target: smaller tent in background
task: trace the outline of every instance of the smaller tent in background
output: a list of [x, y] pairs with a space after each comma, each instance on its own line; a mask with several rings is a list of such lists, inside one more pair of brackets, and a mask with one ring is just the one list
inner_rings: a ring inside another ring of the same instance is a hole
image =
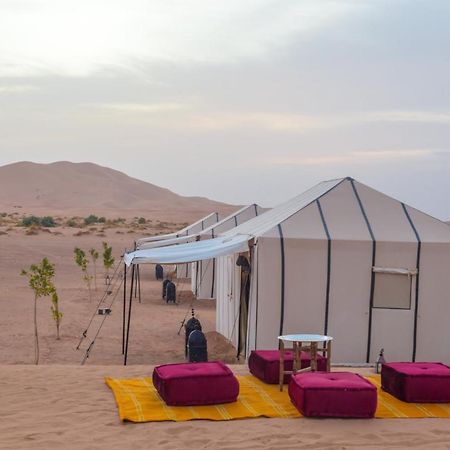
[[[168, 234], [145, 237], [137, 240], [136, 243], [136, 249], [155, 247], [172, 244], [172, 240], [179, 238], [197, 234], [201, 231], [208, 228], [219, 221], [219, 212], [214, 212], [193, 223], [176, 232]], [[177, 273], [179, 278], [189, 278], [191, 275], [191, 264], [181, 264], [177, 266]], [[163, 241], [168, 241], [165, 245]]]
[[[197, 298], [206, 299], [214, 299], [216, 286], [216, 258], [197, 261], [192, 263], [191, 276], [191, 287], [193, 292]], [[214, 238], [221, 234], [234, 228], [261, 214], [264, 210], [257, 204], [252, 204], [244, 207], [213, 225], [201, 232], [196, 239], [201, 241]]]

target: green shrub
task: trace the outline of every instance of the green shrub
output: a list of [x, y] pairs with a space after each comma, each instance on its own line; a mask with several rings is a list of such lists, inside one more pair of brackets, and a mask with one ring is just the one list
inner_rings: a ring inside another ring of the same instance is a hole
[[28, 216], [23, 218], [20, 224], [21, 226], [28, 227], [35, 226], [39, 226], [41, 222], [40, 218], [36, 216]]
[[92, 214], [85, 218], [84, 217], [84, 222], [87, 226], [88, 225], [100, 222], [99, 221], [99, 218], [95, 215]]
[[55, 227], [56, 225], [55, 221], [54, 221], [53, 217], [49, 216], [45, 216], [40, 219], [40, 222], [41, 226], [46, 227]]

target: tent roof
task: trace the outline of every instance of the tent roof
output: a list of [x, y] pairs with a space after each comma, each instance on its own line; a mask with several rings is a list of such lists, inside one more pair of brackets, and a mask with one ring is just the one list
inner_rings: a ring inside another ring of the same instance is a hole
[[178, 236], [178, 233], [174, 234], [166, 239], [162, 241], [145, 241], [141, 240], [137, 241], [137, 249], [144, 249], [160, 247], [191, 242], [202, 236], [214, 233], [216, 229], [225, 227], [230, 224], [230, 228], [235, 227], [239, 216], [253, 208], [254, 208], [257, 213], [260, 208], [258, 204], [252, 204], [243, 207], [237, 211], [231, 214], [223, 219], [196, 233], [185, 236]]
[[258, 237], [283, 222], [296, 213], [328, 192], [347, 179], [343, 178], [321, 182], [301, 194], [254, 218], [223, 234], [225, 235], [244, 234], [248, 234], [254, 237]]
[[203, 224], [208, 222], [209, 220], [215, 218], [217, 222], [219, 217], [218, 212], [213, 212], [193, 223], [181, 229], [176, 232], [171, 233], [162, 235], [158, 235], [141, 238], [136, 241], [138, 247], [145, 242], [152, 242], [165, 240], [169, 239], [173, 239], [178, 237], [182, 234], [189, 234], [189, 231], [196, 228], [201, 224], [203, 229]]
[[221, 234], [219, 238], [150, 250], [146, 253], [134, 253], [135, 262], [187, 262], [207, 259], [248, 249], [247, 242], [253, 238], [266, 237], [280, 237], [278, 227], [283, 226], [283, 237], [297, 239], [326, 239], [324, 228], [328, 233], [331, 240], [376, 240], [388, 242], [417, 242], [418, 237], [422, 242], [450, 242], [450, 226], [441, 221], [404, 204], [348, 177], [320, 183], [296, 197], [280, 205]]

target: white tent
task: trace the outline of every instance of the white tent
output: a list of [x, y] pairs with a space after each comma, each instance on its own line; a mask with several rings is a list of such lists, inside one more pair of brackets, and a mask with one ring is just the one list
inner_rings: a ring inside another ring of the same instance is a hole
[[[237, 345], [245, 339], [245, 350], [278, 348], [277, 336], [290, 333], [322, 333], [334, 336], [333, 360], [339, 362], [375, 362], [382, 347], [389, 360], [442, 360], [450, 363], [450, 347], [444, 344], [450, 340], [448, 321], [450, 310], [450, 227], [442, 222], [349, 178], [321, 183], [303, 194], [233, 230], [234, 234], [246, 234], [255, 240], [248, 254], [252, 269], [249, 297], [243, 299], [241, 295], [241, 270], [236, 264], [237, 255], [218, 257], [217, 330]], [[249, 306], [246, 315], [245, 300]]]
[[[445, 344], [450, 338], [448, 319], [450, 313], [450, 227], [446, 224], [349, 178], [321, 183], [297, 197], [223, 234], [219, 238], [171, 247], [149, 250], [148, 261], [155, 261], [165, 257], [171, 262], [204, 260], [217, 256], [217, 330], [232, 341], [242, 354], [248, 355], [251, 349], [273, 349], [278, 347], [277, 335], [290, 333], [325, 333], [334, 337], [333, 362], [374, 362], [383, 347], [389, 360], [439, 360], [450, 363], [450, 347]], [[141, 255], [129, 255], [128, 262], [136, 262]], [[247, 258], [251, 271], [245, 270], [245, 259], [238, 256]]]
[[[202, 299], [215, 298], [216, 283], [215, 279], [216, 269], [216, 259], [212, 258], [208, 260], [202, 260], [192, 263], [191, 275], [191, 285], [192, 291], [197, 297]], [[198, 235], [197, 240], [206, 240], [214, 238], [227, 231], [231, 230], [241, 224], [257, 216], [263, 212], [262, 208], [257, 203], [244, 207], [229, 216], [206, 229]]]

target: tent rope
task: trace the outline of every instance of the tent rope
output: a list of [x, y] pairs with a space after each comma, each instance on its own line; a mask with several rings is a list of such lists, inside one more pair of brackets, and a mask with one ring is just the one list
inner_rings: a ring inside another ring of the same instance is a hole
[[98, 313], [98, 309], [103, 302], [109, 294], [107, 293], [114, 289], [117, 280], [116, 275], [119, 268], [123, 260], [122, 256], [120, 260], [115, 268], [112, 277], [113, 283], [113, 287], [111, 290], [111, 285], [107, 285], [105, 290], [102, 296], [97, 304], [95, 309], [88, 323], [86, 328], [83, 332], [77, 345], [76, 350], [79, 350], [81, 344], [86, 337], [94, 318]]
[[[102, 320], [96, 333], [93, 339], [89, 345], [85, 352], [85, 354], [81, 362], [81, 365], [84, 365], [86, 361], [89, 357], [92, 349], [98, 336], [99, 336], [101, 330], [106, 320], [106, 318], [110, 315], [104, 315]], [[121, 288], [125, 278], [125, 276], [128, 270], [128, 268], [125, 269], [124, 277], [121, 278], [121, 281], [114, 295], [112, 300], [109, 305], [109, 308], [113, 308], [112, 307], [117, 297], [119, 292], [121, 292]]]

